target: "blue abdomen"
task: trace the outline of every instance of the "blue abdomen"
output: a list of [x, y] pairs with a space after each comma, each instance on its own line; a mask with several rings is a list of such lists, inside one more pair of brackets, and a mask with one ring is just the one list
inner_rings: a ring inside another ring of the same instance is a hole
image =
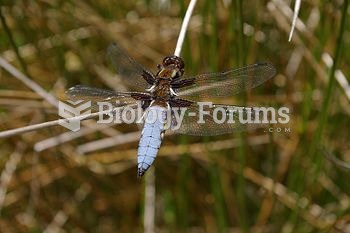
[[138, 177], [141, 178], [153, 163], [156, 157], [162, 141], [162, 137], [165, 130], [166, 110], [165, 108], [157, 106], [151, 106], [147, 111], [145, 118], [145, 122], [144, 127], [142, 131], [138, 149]]

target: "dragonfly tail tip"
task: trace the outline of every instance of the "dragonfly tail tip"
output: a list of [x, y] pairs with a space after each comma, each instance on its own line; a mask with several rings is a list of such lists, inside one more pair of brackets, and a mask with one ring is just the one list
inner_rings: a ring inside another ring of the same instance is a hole
[[141, 179], [145, 173], [147, 171], [145, 169], [141, 168], [139, 168], [137, 174], [137, 179], [140, 180], [141, 180]]

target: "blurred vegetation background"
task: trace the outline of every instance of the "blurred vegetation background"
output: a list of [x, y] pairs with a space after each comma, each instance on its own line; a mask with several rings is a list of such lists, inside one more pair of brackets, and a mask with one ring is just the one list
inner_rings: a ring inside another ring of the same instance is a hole
[[[143, 232], [277, 232], [350, 232], [350, 177], [346, 162], [350, 162], [349, 126], [350, 98], [348, 81], [350, 68], [350, 36], [348, 17], [350, 10], [345, 8], [348, 1], [302, 1], [298, 24], [292, 40], [288, 42], [294, 1], [273, 0], [267, 1], [220, 0], [198, 2], [191, 20], [182, 53], [186, 65], [185, 74], [224, 70], [259, 61], [270, 61], [278, 70], [276, 77], [257, 88], [231, 98], [214, 100], [219, 103], [257, 106], [290, 107], [291, 122], [287, 125], [276, 125], [256, 131], [211, 137], [197, 137], [178, 135], [166, 136], [152, 171], [140, 182], [136, 180], [136, 154], [140, 133], [135, 125], [97, 125], [94, 120], [84, 121], [82, 129], [75, 134], [60, 126], [56, 126], [14, 136], [0, 140], [0, 212], [0, 232]], [[0, 52], [2, 57], [57, 99], [65, 100], [64, 91], [73, 85], [81, 84], [112, 89], [128, 88], [115, 74], [106, 57], [106, 47], [115, 41], [122, 45], [135, 59], [153, 71], [164, 56], [173, 53], [181, 24], [189, 1], [163, 0], [135, 0], [131, 1], [93, 0], [39, 0], [35, 1], [1, 0]], [[0, 131], [58, 119], [58, 109], [1, 67], [0, 78]]]

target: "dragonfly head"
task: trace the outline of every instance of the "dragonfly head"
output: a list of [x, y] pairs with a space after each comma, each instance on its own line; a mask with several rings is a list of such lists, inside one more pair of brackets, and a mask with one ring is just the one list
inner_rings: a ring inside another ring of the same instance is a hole
[[174, 55], [170, 56], [168, 56], [164, 58], [162, 64], [157, 66], [159, 70], [158, 75], [163, 78], [169, 77], [167, 78], [177, 78], [182, 76], [184, 72], [184, 63], [182, 59], [181, 58]]

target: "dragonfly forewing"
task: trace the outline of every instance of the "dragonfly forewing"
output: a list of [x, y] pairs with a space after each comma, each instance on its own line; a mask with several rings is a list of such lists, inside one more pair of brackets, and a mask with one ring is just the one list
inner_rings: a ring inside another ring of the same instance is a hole
[[264, 62], [266, 63], [258, 63], [227, 71], [226, 72], [201, 74], [193, 77], [188, 77], [181, 80], [181, 82], [185, 82], [192, 83], [192, 85], [187, 86], [178, 90], [177, 94], [183, 98], [191, 100], [196, 101], [213, 97], [221, 97], [233, 95], [250, 89], [260, 85], [261, 84], [271, 78], [276, 74], [276, 70], [272, 64]]
[[123, 81], [131, 87], [137, 90], [141, 90], [143, 91], [151, 85], [142, 77], [145, 76], [149, 79], [154, 79], [154, 75], [148, 70], [141, 65], [132, 58], [118, 45], [119, 44], [114, 43], [109, 46], [107, 50], [107, 54], [110, 60], [110, 61], [117, 73], [123, 77]]

